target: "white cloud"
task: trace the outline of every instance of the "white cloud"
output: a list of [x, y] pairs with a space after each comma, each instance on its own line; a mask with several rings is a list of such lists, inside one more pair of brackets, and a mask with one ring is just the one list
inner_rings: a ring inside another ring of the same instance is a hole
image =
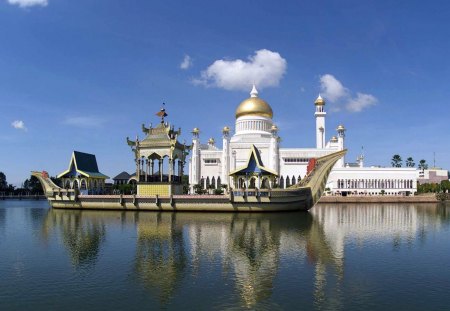
[[347, 88], [337, 79], [333, 75], [329, 74], [325, 74], [320, 77], [320, 86], [323, 97], [329, 101], [334, 104], [330, 110], [333, 111], [340, 111], [341, 107], [345, 107], [346, 110], [350, 112], [359, 112], [371, 106], [375, 105], [378, 101], [376, 97], [370, 94], [366, 94], [358, 92], [356, 93], [356, 97], [352, 96], [352, 92]]
[[63, 123], [67, 125], [83, 128], [97, 128], [102, 126], [104, 122], [104, 120], [95, 117], [87, 116], [81, 116], [77, 117], [69, 117], [65, 119]]
[[188, 55], [185, 55], [183, 60], [180, 65], [180, 69], [181, 69], [185, 70], [190, 68], [193, 64], [192, 58]]
[[322, 76], [321, 75], [320, 80], [321, 88], [323, 96], [332, 102], [334, 102], [343, 97], [348, 95], [348, 89], [345, 88], [340, 81], [336, 79], [333, 75], [329, 74], [326, 74]]
[[347, 110], [348, 110], [352, 112], [359, 112], [366, 108], [367, 108], [376, 104], [378, 100], [372, 95], [371, 94], [357, 93], [357, 94], [356, 98], [354, 98], [350, 99], [348, 103], [346, 105]]
[[217, 60], [205, 70], [201, 72], [201, 78], [193, 80], [193, 83], [206, 86], [212, 86], [229, 90], [249, 90], [253, 82], [259, 89], [267, 87], [278, 86], [281, 79], [286, 72], [287, 62], [279, 53], [270, 51], [266, 49], [262, 49], [255, 52], [254, 56], [249, 56], [247, 61], [239, 59], [233, 60]]
[[23, 131], [27, 131], [27, 129], [24, 122], [21, 120], [16, 120], [12, 122], [11, 125], [13, 127], [16, 129], [23, 130]]
[[30, 7], [35, 6], [47, 6], [48, 4], [48, 0], [7, 0], [9, 4], [16, 5], [17, 5], [22, 8]]

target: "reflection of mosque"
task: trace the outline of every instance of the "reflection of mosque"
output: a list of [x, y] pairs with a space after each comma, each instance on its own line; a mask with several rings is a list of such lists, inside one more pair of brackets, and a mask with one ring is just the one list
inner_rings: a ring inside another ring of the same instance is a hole
[[[47, 216], [45, 230], [58, 229], [75, 266], [92, 265], [96, 262], [110, 222], [120, 226], [136, 226], [137, 237], [133, 271], [138, 282], [164, 305], [168, 304], [177, 296], [177, 288], [182, 287], [186, 278], [204, 278], [204, 273], [213, 267], [221, 267], [223, 279], [230, 277], [243, 307], [257, 308], [261, 302], [269, 300], [278, 284], [277, 275], [286, 268], [280, 263], [289, 260], [291, 265], [301, 265], [305, 263], [313, 266], [312, 292], [315, 306], [320, 309], [343, 309], [342, 288], [344, 281], [345, 246], [354, 239], [363, 244], [365, 240], [400, 238], [396, 243], [409, 240], [410, 235], [425, 234], [429, 226], [439, 226], [450, 220], [449, 209], [437, 206], [391, 205], [386, 204], [381, 206], [369, 205], [348, 206], [344, 205], [334, 206], [318, 205], [309, 213], [264, 214], [232, 214], [162, 213], [80, 212], [51, 210]], [[307, 275], [289, 275], [296, 282], [310, 282]], [[218, 259], [221, 265], [213, 265]]]

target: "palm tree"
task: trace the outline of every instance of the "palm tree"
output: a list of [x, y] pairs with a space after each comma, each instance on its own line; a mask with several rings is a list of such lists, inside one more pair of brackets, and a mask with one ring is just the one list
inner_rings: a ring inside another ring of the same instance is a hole
[[391, 161], [392, 167], [401, 167], [402, 165], [402, 159], [400, 155], [396, 154], [397, 155], [394, 155]]
[[408, 157], [406, 161], [406, 166], [409, 167], [415, 167], [415, 165], [414, 161], [412, 157]]
[[418, 168], [422, 170], [428, 169], [428, 163], [427, 165], [426, 160], [423, 159], [419, 161], [419, 163]]

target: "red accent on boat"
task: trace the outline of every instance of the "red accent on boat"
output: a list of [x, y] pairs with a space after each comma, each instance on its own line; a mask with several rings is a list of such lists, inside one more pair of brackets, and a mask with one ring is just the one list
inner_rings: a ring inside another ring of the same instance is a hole
[[311, 158], [308, 163], [307, 168], [307, 174], [308, 174], [315, 168], [316, 164], [316, 160], [315, 158]]

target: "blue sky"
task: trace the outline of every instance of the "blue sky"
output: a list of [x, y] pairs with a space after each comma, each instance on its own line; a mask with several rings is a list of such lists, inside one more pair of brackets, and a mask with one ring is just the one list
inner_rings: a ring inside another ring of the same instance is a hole
[[221, 127], [234, 125], [234, 112], [238, 104], [249, 95], [251, 81], [257, 81], [261, 97], [270, 103], [274, 111], [274, 120], [279, 125], [283, 147], [313, 147], [315, 143], [313, 102], [320, 91], [327, 101], [327, 139], [334, 135], [336, 126], [341, 123], [347, 127], [346, 145], [349, 149], [348, 160], [353, 160], [364, 146], [367, 165], [389, 165], [393, 154], [427, 160], [431, 165], [435, 151], [437, 166], [450, 168], [449, 121], [450, 110], [447, 98], [450, 82], [449, 62], [450, 48], [450, 3], [446, 1], [286, 1], [219, 1], [0, 0], [0, 171], [4, 171], [10, 183], [19, 184], [34, 170], [47, 170], [53, 176], [67, 168], [72, 149], [96, 154], [101, 171], [112, 177], [124, 170], [133, 171], [133, 156], [124, 139], [140, 134], [141, 123], [159, 122], [154, 115], [165, 101], [171, 124], [183, 129], [183, 139], [190, 142], [192, 127], [200, 127], [203, 142], [212, 136], [221, 144]]

